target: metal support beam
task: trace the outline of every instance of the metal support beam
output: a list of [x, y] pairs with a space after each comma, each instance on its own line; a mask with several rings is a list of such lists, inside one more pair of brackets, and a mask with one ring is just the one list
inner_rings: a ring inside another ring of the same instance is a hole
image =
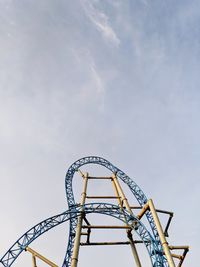
[[189, 246], [169, 246], [169, 249], [172, 250], [182, 250], [180, 249], [185, 250], [189, 250]]
[[172, 258], [173, 257], [180, 259], [180, 261], [178, 265], [178, 267], [181, 267], [183, 262], [185, 258], [187, 253], [188, 253], [189, 249], [189, 246], [169, 246], [169, 249], [172, 250], [183, 250], [183, 251], [182, 255], [180, 255], [172, 254]]
[[[117, 178], [115, 174], [112, 175], [113, 181], [112, 179], [113, 183], [115, 189], [116, 195], [120, 201], [119, 204], [121, 208], [122, 210], [123, 208], [123, 204], [127, 210], [131, 214], [133, 214], [127, 199], [125, 196], [123, 191]], [[136, 266], [137, 267], [142, 267], [141, 264], [138, 253], [137, 252], [132, 235], [131, 230], [127, 230], [127, 234], [130, 244], [133, 256], [135, 260]], [[120, 197], [122, 198], [119, 198]]]
[[84, 229], [131, 229], [131, 227], [129, 226], [123, 225], [125, 226], [121, 225], [123, 226], [113, 225], [114, 226], [110, 225], [87, 225], [87, 226], [85, 225], [81, 227]]
[[[130, 245], [130, 242], [128, 241], [124, 242], [91, 242], [89, 243], [85, 242], [81, 242], [80, 245], [83, 246], [91, 246], [95, 245], [93, 246], [102, 245]], [[142, 244], [145, 243], [141, 240], [134, 240], [134, 243], [137, 244]], [[148, 243], [150, 242], [145, 242]]]
[[90, 199], [116, 199], [119, 197], [113, 196], [88, 196], [85, 198]]
[[105, 245], [128, 245], [131, 243], [127, 241], [128, 242], [96, 242], [84, 243], [80, 243], [81, 246], [90, 246]]
[[174, 253], [171, 254], [173, 258], [176, 258], [180, 260], [182, 259], [182, 255], [172, 254]]
[[[164, 230], [164, 234], [167, 238], [169, 236], [168, 231], [171, 221], [173, 217], [173, 212], [163, 210], [157, 209], [156, 208], [156, 212], [169, 215], [169, 217]], [[145, 205], [143, 207], [139, 206], [130, 206], [131, 209], [142, 209]]]
[[178, 265], [178, 267], [181, 267], [183, 262], [185, 258], [187, 253], [188, 253], [189, 249], [189, 247], [187, 248], [185, 248], [183, 253], [182, 256], [182, 257]]
[[[71, 263], [71, 267], [76, 267], [78, 262], [78, 257], [80, 244], [81, 234], [82, 223], [83, 221], [84, 215], [82, 212], [78, 218], [77, 226], [76, 230], [76, 234], [74, 244], [72, 255]], [[83, 191], [82, 191], [80, 204], [83, 205], [85, 204], [86, 195], [88, 179], [88, 174], [84, 175], [82, 175], [83, 179]]]
[[37, 267], [36, 262], [36, 257], [38, 258], [47, 264], [52, 267], [59, 267], [51, 261], [46, 258], [34, 250], [29, 247], [26, 247], [25, 250], [26, 251], [30, 252], [32, 255], [32, 259], [33, 267]]
[[[89, 227], [87, 230], [87, 243], [91, 242], [90, 241], [90, 238], [91, 230]], [[85, 221], [86, 225], [86, 226], [90, 226], [90, 224], [85, 215], [83, 219]], [[83, 225], [82, 228], [84, 227]]]
[[148, 209], [149, 209], [149, 206], [147, 202], [141, 209], [138, 215], [137, 216], [138, 219], [140, 220]]
[[99, 180], [112, 180], [112, 177], [101, 177], [93, 176], [95, 177], [91, 176], [88, 176], [88, 179]]
[[37, 267], [36, 262], [36, 258], [33, 254], [32, 257], [32, 263], [33, 267]]
[[175, 267], [175, 263], [174, 262], [168, 246], [168, 244], [164, 235], [160, 221], [157, 214], [152, 200], [150, 199], [149, 198], [148, 202], [151, 213], [155, 224], [158, 232], [163, 249], [165, 255], [168, 263], [169, 265], [169, 267]]

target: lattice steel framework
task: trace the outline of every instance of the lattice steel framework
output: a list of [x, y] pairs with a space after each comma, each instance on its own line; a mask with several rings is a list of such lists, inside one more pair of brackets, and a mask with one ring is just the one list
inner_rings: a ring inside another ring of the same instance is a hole
[[[72, 264], [72, 255], [75, 248], [75, 242], [77, 238], [77, 232], [79, 221], [86, 217], [87, 214], [97, 213], [111, 216], [123, 222], [129, 229], [134, 231], [143, 243], [147, 250], [153, 267], [174, 267], [175, 265], [173, 258], [178, 258], [180, 261], [177, 267], [180, 267], [189, 248], [186, 246], [170, 247], [166, 241], [165, 237], [168, 236], [167, 230], [173, 214], [169, 212], [170, 218], [164, 233], [162, 230], [157, 213], [152, 201], [148, 199], [138, 185], [127, 175], [108, 161], [100, 157], [90, 156], [81, 159], [73, 163], [68, 169], [65, 180], [66, 193], [68, 205], [68, 210], [52, 217], [48, 218], [34, 226], [19, 238], [11, 247], [0, 260], [0, 263], [6, 267], [10, 267], [20, 254], [24, 250], [38, 237], [49, 230], [69, 220], [70, 226], [68, 244], [62, 267], [72, 267], [77, 265], [77, 263]], [[87, 203], [76, 204], [75, 201], [72, 186], [72, 182], [75, 172], [79, 171], [82, 166], [87, 164], [95, 164], [100, 165], [108, 169], [112, 174], [111, 179], [116, 179], [125, 183], [128, 187], [139, 204], [140, 211], [138, 215], [133, 214], [129, 208], [123, 206], [106, 203]], [[180, 249], [184, 250], [183, 255], [177, 255], [169, 252], [174, 249]], [[142, 223], [141, 219], [145, 214], [149, 225], [148, 227]], [[140, 264], [135, 263], [139, 267]], [[78, 246], [81, 244], [78, 241]]]

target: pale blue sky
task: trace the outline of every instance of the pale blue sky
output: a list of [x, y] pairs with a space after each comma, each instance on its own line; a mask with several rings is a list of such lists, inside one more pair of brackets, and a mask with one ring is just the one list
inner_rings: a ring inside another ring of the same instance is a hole
[[[66, 208], [64, 184], [64, 177], [69, 165], [81, 156], [96, 155], [104, 157], [120, 167], [139, 184], [147, 195], [155, 200], [157, 207], [174, 211], [175, 217], [171, 230], [171, 240], [174, 245], [190, 244], [191, 249], [183, 267], [198, 267], [198, 253], [200, 225], [197, 204], [199, 200], [200, 178], [200, 126], [199, 122], [200, 110], [200, 77], [199, 73], [200, 61], [200, 1], [122, 0], [90, 0], [64, 1], [0, 0], [0, 165], [1, 206], [0, 249], [1, 255], [20, 235], [37, 222]], [[52, 254], [53, 248], [49, 247]]]

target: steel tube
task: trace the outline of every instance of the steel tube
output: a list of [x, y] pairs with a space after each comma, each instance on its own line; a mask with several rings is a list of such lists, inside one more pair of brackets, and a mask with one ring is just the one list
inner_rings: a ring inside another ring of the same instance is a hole
[[87, 228], [92, 229], [131, 229], [131, 227], [125, 225], [123, 226], [124, 225], [120, 226], [118, 226], [114, 225], [116, 226], [106, 225], [87, 225], [87, 226], [85, 225], [81, 227], [84, 229], [89, 229]]
[[[121, 197], [120, 199], [120, 203], [122, 210], [123, 208], [123, 204], [129, 212], [130, 214], [134, 214], [133, 213], [128, 202], [127, 198], [126, 198], [118, 180], [116, 176], [116, 175], [113, 174], [112, 179], [113, 177], [113, 184], [114, 184], [116, 189], [115, 192], [117, 192], [116, 195]], [[135, 260], [136, 266], [137, 267], [142, 267], [140, 261], [136, 248], [135, 244], [134, 243], [134, 239], [133, 241], [131, 230], [127, 230], [127, 235], [130, 242], [130, 244], [133, 256]]]
[[[169, 215], [169, 219], [168, 219], [164, 232], [164, 234], [167, 238], [168, 236], [168, 231], [171, 221], [173, 217], [173, 212], [163, 210], [157, 209], [155, 209], [157, 213], [158, 212], [163, 214], [167, 214]], [[132, 206], [129, 208], [134, 209], [143, 209], [146, 206], [144, 205], [143, 207], [139, 206]], [[141, 212], [143, 211], [141, 210], [139, 214], [137, 216], [140, 220], [143, 215], [145, 213]], [[146, 210], [145, 211], [146, 213]], [[142, 216], [141, 215], [142, 213]]]
[[169, 249], [172, 250], [179, 250], [180, 249], [189, 250], [189, 246], [169, 246]]
[[188, 253], [189, 249], [189, 247], [185, 248], [185, 249], [183, 253], [182, 258], [179, 263], [178, 266], [179, 267], [181, 267], [183, 262], [185, 258], [187, 253]]
[[102, 179], [109, 180], [107, 179], [111, 180], [113, 178], [111, 177], [97, 177], [93, 176], [95, 177], [91, 176], [88, 176], [88, 179]]
[[[169, 215], [173, 216], [173, 212], [163, 210], [157, 209], [155, 209], [156, 211], [157, 212], [165, 214], [169, 214]], [[140, 209], [143, 207], [139, 206], [130, 206], [131, 209]]]
[[36, 262], [36, 258], [33, 254], [32, 257], [32, 263], [33, 267], [37, 267]]
[[105, 245], [128, 245], [131, 243], [129, 242], [92, 242], [88, 243], [80, 243], [81, 246], [90, 246]]
[[25, 251], [27, 251], [31, 253], [32, 254], [32, 258], [33, 266], [35, 267], [36, 265], [36, 259], [35, 257], [39, 258], [41, 260], [49, 265], [49, 266], [54, 267], [58, 267], [58, 266], [43, 256], [34, 250], [29, 247], [26, 247]]
[[90, 199], [116, 199], [119, 197], [113, 196], [88, 196], [85, 198]]
[[[100, 245], [128, 245], [131, 243], [128, 241], [124, 242], [88, 242], [90, 243], [84, 242], [80, 243], [81, 246], [90, 246], [95, 245], [93, 246], [97, 245], [95, 246]], [[143, 241], [139, 240], [135, 240], [134, 243], [137, 244], [143, 244]]]
[[169, 265], [169, 267], [175, 267], [175, 263], [174, 262], [168, 246], [168, 244], [164, 235], [160, 221], [157, 214], [152, 200], [150, 199], [149, 198], [148, 202], [151, 213], [155, 224], [158, 232], [163, 249], [165, 255], [168, 263]]
[[137, 216], [138, 219], [140, 220], [148, 209], [149, 209], [149, 206], [147, 202], [141, 209], [138, 215]]
[[177, 259], [181, 260], [183, 256], [182, 255], [172, 254], [171, 254], [173, 258], [177, 258]]
[[[77, 226], [76, 230], [76, 234], [74, 244], [72, 255], [71, 263], [71, 267], [76, 267], [78, 263], [78, 258], [79, 250], [80, 246], [81, 232], [83, 218], [83, 214], [82, 212], [78, 218]], [[80, 204], [83, 205], [85, 204], [86, 195], [88, 179], [88, 174], [86, 173], [85, 177], [83, 174], [83, 191], [82, 191]]]

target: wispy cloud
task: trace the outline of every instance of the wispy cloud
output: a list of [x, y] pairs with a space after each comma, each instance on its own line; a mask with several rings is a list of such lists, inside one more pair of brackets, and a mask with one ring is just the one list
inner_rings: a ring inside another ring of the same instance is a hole
[[87, 78], [84, 83], [80, 84], [79, 97], [81, 100], [81, 102], [84, 101], [88, 102], [89, 99], [93, 101], [96, 100], [98, 104], [98, 107], [100, 107], [100, 111], [104, 111], [104, 105], [105, 89], [106, 89], [105, 85], [105, 81], [98, 69], [94, 57], [88, 49], [81, 49], [77, 50], [72, 50], [78, 66], [83, 66], [84, 64], [84, 70], [83, 72], [82, 67], [80, 71], [84, 73], [83, 76]]
[[87, 16], [95, 26], [98, 31], [101, 32], [101, 33], [106, 40], [113, 43], [114, 45], [119, 46], [120, 42], [120, 40], [113, 28], [111, 26], [109, 22], [109, 17], [104, 13], [100, 11], [95, 7], [94, 2], [95, 1], [82, 0], [81, 2]]
[[98, 93], [102, 93], [104, 92], [104, 88], [102, 79], [99, 74], [94, 63], [93, 64], [92, 62], [90, 67], [93, 79], [95, 82], [97, 90]]

